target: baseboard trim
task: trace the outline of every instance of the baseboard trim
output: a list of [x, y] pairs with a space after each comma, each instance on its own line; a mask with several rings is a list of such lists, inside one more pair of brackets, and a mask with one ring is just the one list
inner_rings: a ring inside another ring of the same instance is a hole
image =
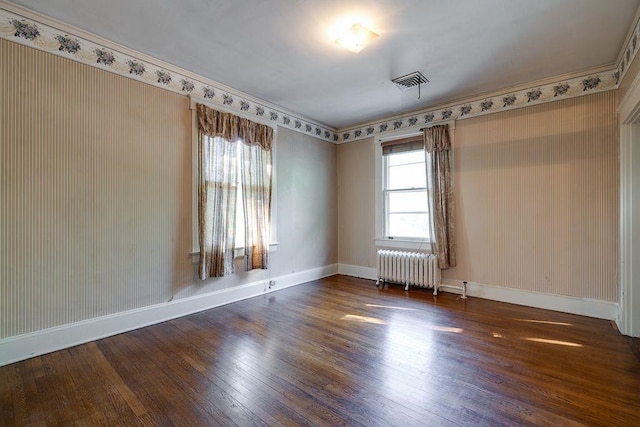
[[341, 274], [349, 276], [362, 278], [374, 280], [377, 280], [377, 272], [375, 268], [365, 267], [346, 264], [338, 264], [338, 274]]
[[276, 287], [269, 289], [267, 281], [254, 282], [205, 294], [189, 297], [168, 302], [56, 327], [0, 340], [0, 367], [33, 357], [125, 332], [137, 329], [238, 301], [250, 298], [337, 274], [339, 265], [334, 264], [276, 277], [270, 279], [276, 281]]
[[[619, 305], [614, 302], [544, 293], [510, 288], [473, 282], [467, 282], [467, 295], [469, 296], [526, 306], [574, 314], [609, 320], [616, 320], [619, 315]], [[462, 280], [442, 279], [443, 285], [462, 286]], [[446, 287], [444, 291], [460, 294], [460, 290]]]
[[[467, 292], [468, 296], [527, 306], [609, 320], [619, 320], [620, 306], [615, 302], [573, 297], [522, 290], [486, 284], [481, 284], [473, 282], [467, 282]], [[376, 269], [345, 264], [338, 264], [338, 273], [350, 276], [377, 280]], [[462, 287], [462, 280], [443, 279], [441, 284]], [[461, 294], [461, 290], [446, 287], [442, 291]]]
[[[376, 280], [376, 269], [346, 264], [334, 264], [271, 278], [277, 282], [276, 288], [268, 289], [268, 281], [259, 281], [213, 292], [83, 321], [9, 338], [0, 339], [0, 367], [33, 357], [173, 319], [242, 300], [250, 298], [337, 274]], [[604, 319], [615, 320], [619, 318], [620, 308], [617, 303], [605, 301], [572, 297], [521, 290], [491, 285], [468, 282], [467, 289], [468, 296]], [[443, 284], [461, 286], [462, 280], [443, 279]], [[446, 288], [446, 292], [461, 293], [457, 289]]]

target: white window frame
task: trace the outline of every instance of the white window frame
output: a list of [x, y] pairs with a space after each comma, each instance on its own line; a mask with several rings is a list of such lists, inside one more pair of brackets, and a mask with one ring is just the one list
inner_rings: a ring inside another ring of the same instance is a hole
[[[432, 252], [432, 243], [429, 239], [397, 237], [391, 237], [385, 236], [386, 206], [386, 202], [384, 193], [385, 189], [385, 172], [384, 157], [382, 154], [382, 143], [389, 141], [421, 135], [423, 133], [419, 130], [405, 129], [391, 132], [374, 138], [375, 157], [375, 175], [374, 179], [375, 191], [375, 243], [376, 247], [401, 249], [422, 251], [427, 252]], [[442, 122], [437, 125], [445, 124], [449, 125], [450, 136], [453, 142], [453, 131], [455, 128], [455, 121]]]
[[[382, 180], [383, 202], [383, 235], [386, 239], [391, 240], [404, 239], [402, 240], [411, 241], [424, 242], [429, 240], [424, 238], [407, 236], [390, 236], [387, 232], [389, 228], [389, 203], [390, 195], [393, 194], [416, 192], [424, 192], [429, 193], [429, 186], [414, 188], [388, 189], [389, 179], [388, 175], [390, 155], [384, 156], [383, 154], [382, 159]], [[421, 212], [405, 212], [408, 213], [421, 213]], [[428, 215], [428, 211], [422, 212]], [[424, 157], [422, 163], [424, 166]]]
[[[249, 114], [243, 111], [238, 111], [218, 105], [211, 104], [205, 98], [189, 95], [192, 125], [191, 149], [192, 159], [192, 201], [191, 205], [192, 221], [192, 246], [190, 254], [193, 263], [197, 263], [199, 260], [200, 249], [198, 231], [198, 187], [199, 183], [198, 168], [198, 129], [196, 105], [198, 103], [203, 104], [220, 111], [233, 114], [273, 128], [272, 161], [271, 177], [272, 181], [271, 208], [270, 243], [269, 248], [270, 252], [277, 252], [278, 247], [277, 232], [277, 191], [276, 162], [277, 126], [262, 117]], [[234, 256], [235, 258], [244, 257], [244, 246], [236, 246]]]

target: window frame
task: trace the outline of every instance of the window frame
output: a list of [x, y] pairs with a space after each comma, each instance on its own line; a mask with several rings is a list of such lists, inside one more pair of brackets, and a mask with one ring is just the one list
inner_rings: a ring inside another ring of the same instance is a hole
[[[382, 174], [383, 210], [383, 236], [390, 240], [400, 240], [424, 242], [430, 242], [430, 239], [421, 237], [411, 236], [392, 236], [389, 232], [390, 220], [389, 215], [393, 213], [390, 211], [390, 198], [391, 194], [403, 194], [415, 192], [425, 192], [429, 197], [429, 189], [425, 178], [425, 187], [397, 188], [389, 189], [389, 169], [392, 165], [389, 164], [389, 160], [392, 155], [382, 155]], [[429, 214], [428, 210], [426, 211], [398, 212], [392, 212], [398, 214]], [[415, 150], [420, 151], [424, 154], [424, 150]], [[424, 166], [424, 158], [422, 163]]]
[[[198, 187], [199, 183], [198, 168], [198, 127], [196, 105], [197, 103], [204, 104], [214, 109], [236, 115], [273, 128], [272, 158], [271, 175], [272, 182], [271, 195], [271, 215], [269, 252], [277, 252], [279, 243], [277, 239], [277, 176], [276, 172], [277, 168], [276, 152], [277, 142], [277, 126], [262, 117], [251, 115], [243, 111], [239, 111], [218, 105], [214, 105], [206, 99], [189, 94], [192, 127], [191, 132], [192, 187], [191, 190], [191, 215], [192, 219], [191, 242], [191, 251], [189, 254], [193, 263], [199, 263], [200, 247], [199, 243], [198, 198]], [[244, 241], [240, 247], [236, 241], [236, 247], [234, 253], [234, 258], [240, 258], [244, 256]]]
[[[400, 139], [422, 135], [421, 129], [402, 129], [395, 131], [389, 132], [374, 138], [374, 157], [375, 163], [374, 167], [375, 205], [375, 246], [383, 248], [392, 248], [432, 252], [432, 240], [423, 238], [392, 237], [386, 236], [386, 204], [384, 192], [385, 190], [385, 160], [382, 151], [382, 143]], [[447, 124], [449, 125], [450, 137], [453, 141], [455, 126], [455, 120], [451, 120], [424, 127]]]

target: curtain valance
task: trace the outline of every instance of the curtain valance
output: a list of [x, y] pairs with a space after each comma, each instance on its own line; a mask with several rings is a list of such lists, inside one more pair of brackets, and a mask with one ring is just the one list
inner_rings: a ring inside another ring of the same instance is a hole
[[209, 137], [221, 137], [230, 142], [234, 142], [240, 139], [247, 145], [258, 145], [265, 150], [270, 151], [272, 147], [273, 137], [273, 129], [266, 125], [260, 124], [233, 114], [219, 111], [200, 103], [196, 104], [199, 130]]

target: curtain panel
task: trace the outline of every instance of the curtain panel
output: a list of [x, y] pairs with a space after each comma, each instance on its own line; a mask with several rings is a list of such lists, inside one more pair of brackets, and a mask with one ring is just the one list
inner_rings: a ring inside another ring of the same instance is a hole
[[272, 155], [271, 151], [264, 150], [258, 145], [249, 145], [243, 144], [242, 151], [242, 158], [244, 163], [241, 176], [242, 180], [245, 224], [244, 261], [246, 271], [254, 269], [269, 269], [269, 250], [271, 215], [271, 198], [272, 194], [271, 181]]
[[429, 204], [431, 236], [433, 236], [433, 253], [437, 255], [440, 269], [445, 269], [456, 266], [455, 217], [453, 191], [452, 158], [453, 153], [449, 136], [448, 125], [440, 125], [424, 129], [424, 144], [426, 159], [426, 165], [428, 181], [431, 185], [430, 191]]
[[[198, 124], [198, 165], [199, 171], [198, 210], [200, 254], [199, 275], [202, 280], [211, 277], [220, 277], [235, 273], [234, 257], [235, 249], [237, 189], [238, 181], [242, 187], [245, 223], [244, 262], [246, 271], [258, 268], [267, 269], [269, 265], [270, 215], [271, 209], [271, 182], [273, 129], [229, 113], [220, 112], [201, 104], [196, 104]], [[242, 144], [240, 151], [236, 144]]]
[[235, 225], [237, 197], [237, 151], [234, 145], [220, 137], [211, 137], [199, 132], [198, 138], [199, 154], [198, 212], [200, 253], [199, 270], [199, 277], [203, 280], [209, 277], [222, 277], [234, 273]]

